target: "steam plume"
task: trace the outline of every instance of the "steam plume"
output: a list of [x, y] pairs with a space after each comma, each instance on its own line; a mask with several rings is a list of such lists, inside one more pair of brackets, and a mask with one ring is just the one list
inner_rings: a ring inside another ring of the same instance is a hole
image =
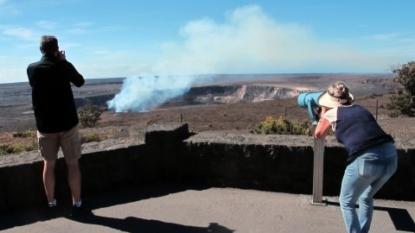
[[108, 102], [109, 108], [118, 111], [142, 111], [149, 110], [161, 104], [168, 99], [182, 94], [188, 90], [195, 81], [194, 76], [182, 76], [182, 74], [246, 74], [320, 72], [324, 70], [328, 72], [346, 72], [353, 68], [356, 72], [375, 71], [379, 66], [388, 67], [390, 63], [389, 57], [382, 53], [366, 52], [345, 43], [327, 41], [323, 42], [319, 41], [309, 28], [294, 24], [281, 23], [268, 16], [258, 5], [240, 7], [228, 13], [224, 22], [220, 23], [208, 18], [201, 19], [188, 22], [180, 31], [181, 41], [168, 42], [163, 44], [163, 54], [157, 61], [150, 64], [146, 63], [144, 71], [161, 76], [157, 79], [152, 76], [127, 78], [120, 93], [112, 100]]
[[178, 96], [188, 91], [191, 85], [193, 78], [189, 76], [182, 76], [178, 77], [174, 76], [163, 76], [165, 77], [152, 76], [146, 75], [148, 76], [141, 76], [129, 77], [125, 79], [120, 94], [115, 95], [114, 99], [107, 102], [109, 109], [118, 112], [128, 111], [139, 112], [148, 111], [162, 104], [171, 98]]

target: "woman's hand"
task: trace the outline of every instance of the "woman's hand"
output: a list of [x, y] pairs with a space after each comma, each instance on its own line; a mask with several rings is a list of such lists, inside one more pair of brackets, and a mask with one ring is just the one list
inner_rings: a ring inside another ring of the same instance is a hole
[[325, 116], [324, 115], [327, 111], [329, 109], [323, 106], [321, 108], [321, 116]]
[[331, 124], [327, 119], [323, 117], [328, 110], [329, 109], [325, 107], [321, 107], [321, 112], [320, 114], [321, 116], [318, 123], [314, 133], [314, 136], [317, 138], [323, 138], [327, 135], [331, 128]]
[[316, 119], [319, 120], [323, 117], [325, 113], [328, 109], [325, 107], [321, 107], [321, 106], [317, 108]]

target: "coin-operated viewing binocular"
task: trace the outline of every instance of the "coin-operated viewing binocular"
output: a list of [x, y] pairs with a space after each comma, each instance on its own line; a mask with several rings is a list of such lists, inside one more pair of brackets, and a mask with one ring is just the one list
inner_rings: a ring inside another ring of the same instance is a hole
[[325, 92], [304, 92], [299, 95], [297, 101], [299, 106], [308, 109], [308, 112], [310, 117], [313, 122], [314, 125], [316, 125], [318, 121], [318, 112], [317, 114], [314, 110], [314, 108], [318, 108], [320, 107], [318, 104], [318, 98]]

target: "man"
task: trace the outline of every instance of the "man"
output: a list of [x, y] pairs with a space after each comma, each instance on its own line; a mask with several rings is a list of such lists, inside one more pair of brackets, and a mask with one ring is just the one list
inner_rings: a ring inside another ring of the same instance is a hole
[[30, 64], [27, 69], [27, 73], [30, 85], [32, 88], [32, 102], [37, 129], [39, 148], [40, 153], [44, 160], [43, 177], [43, 181], [49, 206], [53, 212], [56, 212], [55, 185], [55, 176], [54, 172], [59, 148], [61, 148], [64, 155], [68, 170], [68, 182], [71, 190], [73, 206], [70, 216], [75, 216], [83, 213], [85, 209], [81, 199], [81, 176], [78, 161], [81, 155], [81, 145], [78, 126], [79, 121], [71, 87], [71, 83], [77, 87], [81, 87], [85, 81], [72, 64], [66, 60], [65, 51], [59, 51], [58, 41], [56, 37], [52, 36], [42, 36], [40, 44], [40, 50], [43, 55], [40, 61]]

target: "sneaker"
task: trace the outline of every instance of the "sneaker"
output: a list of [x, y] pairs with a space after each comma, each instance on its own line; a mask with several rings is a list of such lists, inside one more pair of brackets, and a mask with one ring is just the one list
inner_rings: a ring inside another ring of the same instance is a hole
[[84, 204], [83, 204], [79, 207], [78, 207], [75, 205], [73, 205], [71, 210], [70, 217], [74, 218], [79, 217], [88, 216], [92, 215], [92, 211], [90, 209], [86, 208]]
[[59, 213], [58, 208], [56, 205], [50, 204], [48, 208], [48, 210], [50, 218], [54, 218], [59, 217]]

